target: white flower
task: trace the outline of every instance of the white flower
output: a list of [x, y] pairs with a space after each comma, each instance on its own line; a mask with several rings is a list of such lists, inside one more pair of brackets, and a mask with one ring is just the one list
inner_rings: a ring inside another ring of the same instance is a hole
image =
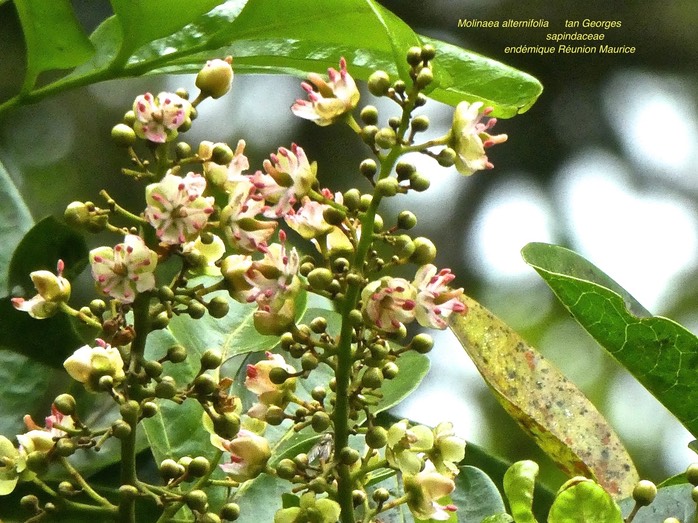
[[416, 289], [407, 281], [402, 278], [386, 277], [371, 282], [362, 290], [363, 312], [364, 316], [380, 329], [387, 332], [393, 332], [397, 331], [406, 324], [414, 320], [415, 316], [415, 307]]
[[455, 277], [449, 269], [443, 269], [437, 273], [435, 265], [428, 264], [420, 267], [416, 274], [413, 284], [417, 288], [418, 292], [416, 299], [416, 319], [422, 326], [440, 329], [446, 328], [448, 318], [451, 313], [465, 313], [467, 309], [460, 299], [464, 289], [452, 289], [447, 286]]
[[507, 141], [507, 135], [503, 134], [494, 136], [487, 133], [496, 123], [496, 119], [492, 118], [485, 124], [479, 123], [481, 119], [492, 111], [491, 106], [482, 110], [483, 102], [477, 102], [470, 104], [466, 102], [460, 102], [456, 108], [454, 114], [452, 127], [450, 136], [449, 145], [456, 153], [455, 166], [459, 173], [466, 175], [470, 175], [479, 170], [494, 168], [485, 153], [485, 148]]
[[450, 518], [452, 512], [456, 511], [456, 507], [452, 505], [442, 505], [437, 501], [455, 491], [455, 484], [452, 479], [437, 472], [433, 464], [427, 460], [422, 471], [414, 475], [404, 475], [404, 482], [405, 492], [408, 496], [407, 504], [414, 517], [421, 520], [429, 520], [444, 521]]
[[188, 173], [184, 178], [168, 173], [160, 182], [148, 185], [146, 189], [146, 200], [148, 205], [145, 211], [145, 218], [156, 230], [157, 237], [164, 243], [170, 245], [182, 244], [197, 237], [207, 222], [209, 216], [213, 211], [214, 197], [203, 197], [202, 194], [206, 187], [206, 179], [198, 173]]
[[291, 210], [284, 218], [286, 222], [289, 226], [306, 240], [327, 234], [333, 229], [333, 226], [326, 222], [323, 216], [323, 212], [329, 206], [310, 200], [307, 196], [302, 199], [300, 208], [296, 211]]
[[234, 182], [228, 182], [227, 187], [230, 195], [228, 204], [221, 212], [220, 221], [227, 239], [232, 245], [245, 252], [252, 252], [266, 249], [267, 243], [273, 234], [277, 226], [276, 222], [259, 220], [257, 216], [262, 214], [265, 207], [264, 201], [253, 198], [252, 193], [255, 189], [253, 183], [246, 176], [241, 176]]
[[157, 254], [146, 246], [142, 238], [135, 235], [126, 235], [124, 243], [116, 245], [113, 249], [108, 247], [101, 247], [91, 250], [89, 256], [93, 276], [99, 289], [105, 294], [119, 300], [124, 303], [133, 303], [137, 293], [152, 290], [155, 286], [155, 278], [153, 273], [157, 264]]
[[174, 93], [162, 92], [155, 99], [151, 93], [146, 93], [137, 97], [134, 102], [133, 109], [136, 119], [133, 125], [135, 133], [140, 137], [156, 143], [163, 143], [173, 140], [178, 134], [177, 129], [184, 123], [191, 113], [191, 104]]
[[99, 380], [102, 376], [111, 376], [115, 385], [125, 379], [124, 363], [118, 350], [101, 340], [96, 339], [97, 347], [86, 345], [76, 350], [64, 363], [64, 367], [70, 376], [77, 381], [84, 384], [88, 391], [97, 391]]
[[26, 312], [32, 317], [38, 319], [44, 319], [54, 315], [60, 307], [61, 302], [65, 302], [69, 299], [71, 292], [71, 286], [68, 280], [62, 277], [62, 273], [64, 269], [64, 263], [60, 259], [57, 264], [57, 275], [45, 270], [31, 272], [30, 276], [38, 294], [29, 300], [21, 298], [12, 298], [12, 303], [15, 309]]

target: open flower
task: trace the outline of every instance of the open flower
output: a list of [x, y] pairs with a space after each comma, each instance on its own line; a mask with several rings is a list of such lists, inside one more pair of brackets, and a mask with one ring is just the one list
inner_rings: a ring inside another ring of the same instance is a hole
[[428, 264], [418, 268], [413, 284], [417, 288], [416, 307], [415, 311], [417, 320], [422, 326], [442, 329], [446, 329], [448, 317], [453, 313], [465, 313], [468, 309], [460, 299], [464, 289], [452, 289], [447, 286], [455, 277], [448, 268], [438, 271], [434, 265]]
[[27, 454], [37, 451], [43, 453], [48, 453], [55, 445], [56, 440], [66, 435], [66, 432], [59, 427], [70, 429], [76, 428], [74, 422], [71, 416], [66, 416], [59, 412], [54, 405], [51, 406], [52, 414], [45, 418], [45, 427], [41, 427], [34, 421], [30, 415], [25, 415], [24, 420], [26, 427], [30, 430], [23, 434], [17, 435], [17, 440], [21, 447]]
[[140, 137], [156, 143], [163, 143], [175, 139], [178, 133], [177, 129], [186, 121], [190, 114], [192, 108], [190, 103], [174, 93], [162, 92], [155, 97], [150, 93], [146, 93], [137, 97], [134, 102], [133, 109], [136, 119], [133, 125], [135, 133]]
[[414, 320], [417, 290], [410, 283], [402, 278], [389, 277], [387, 276], [369, 283], [362, 292], [363, 312], [364, 316], [381, 330], [388, 332], [396, 332], [406, 324]]
[[333, 68], [328, 69], [329, 81], [325, 81], [321, 76], [315, 73], [309, 74], [308, 78], [309, 82], [302, 82], [301, 86], [308, 94], [308, 100], [297, 100], [290, 109], [297, 116], [313, 121], [320, 126], [330, 125], [344, 115], [352, 111], [358, 104], [360, 94], [355, 82], [347, 71], [346, 59], [341, 58], [339, 64], [341, 70], [337, 71]]
[[246, 371], [246, 377], [244, 385], [247, 389], [258, 396], [258, 401], [246, 412], [250, 417], [263, 420], [270, 405], [285, 408], [289, 400], [289, 396], [295, 389], [296, 384], [294, 378], [289, 378], [280, 385], [273, 383], [268, 376], [273, 368], [280, 367], [292, 374], [296, 371], [291, 365], [287, 364], [282, 355], [266, 352], [266, 359], [260, 361], [253, 365], [248, 365]]
[[76, 350], [64, 363], [64, 367], [70, 376], [77, 381], [84, 384], [88, 391], [94, 392], [99, 390], [99, 379], [104, 376], [111, 376], [115, 385], [125, 379], [124, 363], [118, 350], [100, 339], [96, 339], [97, 347], [86, 345]]
[[440, 473], [454, 476], [458, 474], [459, 470], [457, 464], [463, 460], [465, 456], [466, 441], [456, 435], [453, 429], [453, 424], [449, 422], [441, 422], [433, 430], [434, 442], [433, 448], [427, 454], [437, 469]]
[[4, 436], [0, 436], [0, 496], [8, 495], [13, 491], [22, 476], [33, 476], [26, 468], [26, 463], [27, 453], [22, 449], [17, 449], [8, 438]]
[[486, 123], [480, 123], [481, 118], [492, 112], [492, 107], [482, 109], [484, 103], [478, 102], [470, 104], [466, 102], [460, 102], [456, 108], [454, 114], [452, 127], [449, 139], [449, 145], [456, 153], [455, 166], [459, 173], [466, 175], [470, 175], [479, 170], [494, 168], [485, 153], [485, 149], [496, 144], [502, 143], [507, 140], [507, 134], [495, 135], [490, 135], [487, 131], [496, 124], [496, 119], [492, 118]]
[[332, 230], [333, 226], [326, 222], [323, 216], [323, 212], [329, 206], [311, 200], [306, 196], [301, 201], [302, 205], [298, 210], [289, 212], [284, 218], [287, 225], [307, 240], [327, 234]]
[[255, 187], [251, 181], [245, 176], [239, 176], [237, 181], [228, 183], [227, 188], [230, 195], [228, 205], [221, 210], [220, 222], [227, 239], [232, 245], [245, 252], [264, 251], [267, 247], [267, 243], [273, 234], [277, 226], [276, 222], [260, 220], [255, 218], [263, 213], [265, 206], [264, 201], [251, 197]]
[[233, 440], [227, 440], [214, 433], [211, 434], [211, 443], [219, 449], [230, 453], [230, 461], [220, 465], [221, 469], [234, 480], [240, 482], [255, 478], [263, 471], [272, 453], [267, 439], [249, 430], [242, 428]]
[[113, 249], [108, 247], [100, 247], [90, 251], [89, 257], [92, 268], [92, 273], [98, 287], [103, 293], [124, 303], [132, 303], [137, 293], [152, 290], [155, 286], [155, 278], [153, 273], [157, 263], [157, 254], [146, 246], [142, 238], [135, 235], [126, 235], [124, 243], [116, 245]]
[[328, 498], [323, 498], [317, 499], [315, 493], [311, 492], [306, 492], [300, 496], [299, 506], [294, 506], [278, 510], [274, 516], [274, 523], [293, 523], [311, 521], [318, 523], [336, 523], [341, 515], [341, 507], [337, 502]]
[[404, 475], [404, 489], [408, 497], [407, 502], [408, 507], [415, 518], [422, 520], [429, 520], [444, 521], [449, 519], [451, 515], [457, 508], [453, 505], [442, 505], [437, 501], [455, 491], [455, 484], [452, 479], [437, 472], [432, 463], [427, 461], [423, 470], [416, 475]]
[[38, 319], [44, 319], [54, 315], [60, 307], [61, 302], [65, 302], [69, 299], [71, 292], [71, 286], [68, 280], [62, 277], [64, 266], [63, 260], [59, 260], [57, 264], [57, 275], [45, 270], [31, 272], [30, 276], [38, 294], [28, 300], [21, 298], [12, 298], [12, 303], [15, 309], [26, 312], [32, 317]]
[[432, 450], [434, 443], [434, 436], [431, 429], [422, 425], [417, 425], [410, 427], [407, 420], [401, 420], [390, 427], [388, 431], [387, 438], [386, 457], [390, 466], [399, 470], [404, 474], [416, 474], [422, 469], [423, 461], [421, 453]]
[[145, 218], [156, 230], [157, 237], [164, 243], [170, 245], [182, 244], [197, 237], [207, 222], [209, 216], [213, 211], [214, 198], [201, 196], [206, 187], [206, 179], [198, 173], [188, 173], [184, 178], [168, 173], [160, 182], [148, 185], [146, 189], [146, 200], [148, 205], [145, 211]]

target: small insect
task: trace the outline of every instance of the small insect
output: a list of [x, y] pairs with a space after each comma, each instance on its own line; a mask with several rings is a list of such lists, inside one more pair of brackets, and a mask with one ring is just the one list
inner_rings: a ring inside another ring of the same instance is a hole
[[309, 465], [318, 460], [322, 466], [328, 461], [333, 449], [333, 435], [329, 433], [323, 435], [320, 439], [310, 450], [307, 454]]

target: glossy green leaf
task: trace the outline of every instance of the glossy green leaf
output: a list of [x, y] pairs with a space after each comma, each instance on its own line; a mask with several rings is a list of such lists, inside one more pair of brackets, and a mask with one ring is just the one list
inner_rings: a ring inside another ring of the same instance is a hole
[[551, 508], [548, 523], [624, 523], [620, 508], [606, 491], [598, 484], [590, 480], [584, 480], [577, 482], [572, 479], [573, 484], [567, 487], [563, 486]]
[[84, 62], [90, 58], [93, 52], [92, 46], [74, 14], [73, 9], [69, 0], [14, 0], [21, 23], [27, 48], [27, 67], [25, 83], [23, 89], [28, 90], [33, 87], [40, 73], [48, 70], [72, 68]]
[[481, 523], [510, 523], [514, 522], [513, 518], [509, 514], [505, 513], [498, 514], [492, 515], [484, 519], [483, 519]]
[[458, 475], [455, 480], [456, 489], [451, 496], [452, 502], [458, 507], [457, 518], [458, 523], [481, 523], [484, 518], [505, 511], [504, 502], [494, 482], [480, 469], [470, 466], [462, 466]]
[[6, 295], [5, 290], [7, 286], [9, 265], [12, 253], [24, 235], [33, 226], [33, 219], [30, 212], [12, 179], [2, 163], [0, 163], [0, 199], [3, 203], [0, 207], [0, 242], [3, 247], [0, 251], [0, 295]]
[[535, 481], [539, 471], [539, 467], [535, 462], [528, 460], [524, 460], [512, 464], [504, 475], [503, 487], [508, 500], [513, 518], [516, 523], [537, 523], [532, 510]]
[[523, 249], [523, 257], [543, 278], [563, 304], [583, 327], [616, 359], [624, 366], [669, 410], [675, 415], [694, 436], [698, 434], [698, 388], [695, 377], [695, 370], [698, 366], [698, 338], [682, 326], [669, 319], [650, 316], [630, 295], [592, 264], [574, 252], [558, 246], [532, 242]]
[[592, 476], [618, 499], [630, 494], [639, 477], [630, 457], [613, 430], [589, 400], [549, 362], [538, 352], [527, 344], [508, 326], [472, 298], [464, 296], [463, 300], [469, 310], [466, 315], [454, 317], [451, 328], [503, 407], [552, 459], [570, 476], [581, 475]]
[[[693, 522], [696, 518], [696, 504], [692, 498], [693, 485], [687, 484], [681, 485], [674, 485], [658, 489], [657, 495], [654, 500], [649, 506], [643, 507], [639, 510], [633, 520], [633, 523], [652, 523], [661, 522], [670, 517], [676, 518], [682, 522]], [[620, 502], [623, 514], [628, 515], [635, 505], [633, 498], [628, 498]]]
[[132, 52], [145, 44], [169, 35], [179, 30], [222, 2], [221, 0], [173, 1], [169, 0], [110, 0], [115, 14], [119, 21], [122, 30], [123, 42], [122, 56], [128, 58]]

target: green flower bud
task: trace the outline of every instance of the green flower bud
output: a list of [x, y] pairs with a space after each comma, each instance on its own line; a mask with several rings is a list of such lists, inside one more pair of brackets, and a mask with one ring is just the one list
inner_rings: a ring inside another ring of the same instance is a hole
[[188, 305], [187, 311], [191, 318], [198, 319], [202, 318], [205, 314], [207, 309], [203, 304], [197, 301], [191, 300]]
[[409, 259], [410, 262], [420, 266], [428, 264], [433, 262], [436, 256], [436, 248], [431, 240], [424, 237], [419, 237], [414, 240], [415, 247], [415, 251]]
[[174, 345], [168, 349], [166, 357], [170, 362], [175, 363], [179, 363], [184, 361], [187, 356], [187, 352], [186, 348], [181, 345]]
[[185, 142], [178, 142], [175, 147], [175, 152], [178, 159], [189, 158], [192, 154], [192, 149], [191, 145]]
[[48, 469], [49, 464], [48, 457], [47, 453], [42, 451], [33, 451], [28, 454], [26, 458], [26, 466], [30, 471], [34, 472], [38, 475], [43, 475]]
[[433, 338], [429, 335], [425, 333], [420, 333], [415, 336], [410, 344], [409, 348], [421, 354], [426, 354], [431, 351], [434, 345]]
[[384, 488], [377, 488], [373, 493], [372, 497], [374, 501], [380, 504], [384, 503], [390, 498], [390, 494], [388, 490]]
[[360, 117], [363, 122], [368, 125], [376, 125], [378, 118], [378, 111], [376, 107], [371, 105], [368, 105], [363, 108], [360, 113]]
[[228, 314], [230, 307], [229, 303], [224, 297], [220, 296], [216, 296], [210, 300], [207, 306], [209, 313], [213, 318], [219, 319], [224, 317]]
[[389, 127], [396, 131], [399, 129], [401, 123], [401, 119], [398, 117], [391, 117], [388, 119], [388, 123]]
[[356, 507], [362, 505], [363, 505], [366, 500], [367, 496], [364, 490], [356, 489], [352, 491], [352, 501], [354, 506]]
[[368, 88], [370, 93], [375, 96], [378, 97], [386, 95], [390, 86], [390, 79], [388, 74], [384, 71], [378, 70], [380, 71], [376, 71], [369, 76], [368, 83]]
[[688, 467], [685, 473], [687, 481], [695, 486], [698, 486], [698, 463], [691, 463]]
[[301, 358], [301, 366], [303, 370], [307, 371], [311, 371], [317, 368], [319, 364], [319, 360], [315, 355], [310, 352], [305, 352]]
[[392, 128], [388, 127], [383, 128], [379, 129], [375, 136], [375, 141], [376, 145], [382, 149], [389, 149], [393, 147], [397, 142], [397, 136], [395, 132]]
[[375, 141], [376, 134], [378, 133], [379, 129], [376, 125], [367, 125], [361, 129], [360, 135], [363, 141], [368, 145], [372, 145]]
[[375, 368], [368, 368], [364, 373], [361, 380], [361, 384], [364, 388], [371, 389], [377, 389], [381, 387], [383, 381], [383, 377], [382, 373], [379, 369]]
[[204, 95], [216, 99], [224, 95], [230, 90], [234, 74], [231, 66], [232, 60], [230, 56], [223, 60], [217, 59], [209, 60], [197, 75], [195, 83]]
[[166, 311], [162, 311], [153, 318], [151, 322], [151, 328], [154, 330], [160, 330], [165, 328], [169, 325], [170, 319], [169, 315]]
[[362, 211], [366, 211], [369, 207], [372, 201], [372, 195], [368, 194], [362, 194], [360, 198], [359, 206], [359, 210]]
[[142, 404], [141, 409], [142, 416], [145, 418], [149, 418], [153, 417], [158, 414], [159, 410], [159, 406], [155, 402], [147, 401]]
[[153, 360], [149, 360], [143, 363], [143, 367], [146, 373], [149, 377], [154, 378], [159, 377], [162, 373], [163, 369], [162, 364], [157, 361]]
[[321, 403], [323, 402], [326, 397], [326, 389], [321, 386], [317, 386], [312, 389], [311, 393], [311, 397], [315, 400]]
[[101, 375], [98, 380], [98, 389], [104, 391], [108, 391], [114, 388], [114, 378], [110, 375]]
[[156, 384], [155, 389], [155, 396], [159, 398], [167, 399], [171, 399], [175, 396], [177, 392], [177, 388], [176, 384], [174, 380], [171, 376], [166, 376], [160, 382]]
[[89, 202], [81, 202], [75, 201], [68, 205], [64, 213], [64, 218], [69, 225], [78, 228], [83, 228], [89, 232], [95, 233], [103, 231], [106, 227], [108, 223], [108, 214], [95, 207], [93, 203]]
[[352, 465], [358, 461], [361, 457], [360, 453], [356, 450], [350, 447], [343, 447], [339, 453], [339, 459], [342, 464], [347, 465]]
[[395, 168], [398, 180], [402, 181], [408, 179], [415, 172], [415, 168], [413, 164], [409, 162], [405, 161], [401, 161], [397, 163]]
[[159, 471], [162, 477], [166, 480], [173, 479], [181, 476], [185, 472], [185, 468], [181, 465], [176, 462], [172, 459], [165, 459], [160, 463]]
[[426, 62], [433, 60], [436, 54], [436, 50], [434, 46], [430, 44], [424, 44], [421, 49], [422, 60]]
[[89, 307], [90, 311], [97, 317], [101, 317], [106, 310], [106, 303], [101, 299], [95, 299], [90, 302]]
[[134, 486], [129, 484], [125, 484], [120, 486], [118, 490], [120, 495], [127, 499], [135, 499], [139, 494], [138, 488]]
[[68, 438], [63, 437], [57, 440], [55, 448], [58, 455], [65, 457], [71, 456], [77, 449], [75, 442]]
[[385, 379], [394, 379], [399, 372], [399, 367], [393, 362], [389, 362], [384, 365], [382, 369], [382, 373]]
[[456, 152], [450, 147], [446, 147], [439, 152], [437, 156], [437, 160], [439, 164], [443, 167], [450, 167], [454, 165], [456, 160], [457, 156]]
[[186, 100], [190, 99], [189, 98], [189, 93], [185, 88], [181, 87], [177, 89], [176, 88], [175, 94], [180, 97]]
[[419, 72], [416, 78], [415, 83], [419, 89], [423, 89], [433, 82], [433, 73], [430, 68], [424, 66]]
[[325, 411], [319, 411], [314, 413], [311, 419], [311, 425], [314, 431], [318, 433], [325, 432], [329, 428], [331, 424], [331, 420], [329, 416]]
[[333, 225], [340, 225], [344, 220], [346, 216], [345, 212], [341, 209], [335, 208], [336, 207], [327, 206], [323, 211], [323, 218], [328, 224]]
[[20, 500], [20, 506], [24, 509], [30, 512], [35, 513], [39, 511], [39, 499], [34, 495], [25, 495]]
[[268, 409], [265, 415], [265, 421], [269, 424], [273, 426], [277, 426], [281, 424], [286, 418], [286, 416], [283, 409], [277, 406], [273, 405], [268, 407]]
[[221, 351], [217, 349], [214, 348], [206, 350], [202, 355], [201, 358], [201, 370], [209, 370], [218, 368], [222, 364], [223, 358]]
[[399, 184], [397, 179], [392, 177], [388, 177], [382, 179], [377, 182], [375, 188], [376, 194], [386, 197], [391, 197], [396, 195], [399, 190]]
[[211, 159], [216, 163], [222, 165], [227, 165], [232, 161], [234, 157], [234, 153], [228, 144], [224, 143], [217, 143], [213, 145], [211, 155]]
[[76, 402], [73, 396], [69, 394], [65, 393], [56, 397], [53, 403], [56, 409], [62, 414], [68, 416], [72, 416], [75, 412], [76, 406]]
[[230, 521], [234, 521], [238, 519], [240, 514], [240, 508], [238, 504], [234, 503], [226, 503], [221, 509], [219, 514], [222, 519]]
[[406, 86], [405, 82], [401, 80], [397, 80], [393, 85], [393, 88], [396, 93], [400, 94], [404, 94], [406, 90]]
[[[309, 484], [309, 488], [311, 491], [319, 494], [327, 491], [328, 486], [326, 478], [321, 477], [317, 477], [311, 480]], [[310, 521], [323, 521], [321, 520], [311, 519]]]
[[413, 118], [411, 122], [411, 127], [414, 132], [422, 132], [426, 131], [429, 127], [430, 122], [429, 119], [426, 115], [420, 115]]
[[133, 128], [123, 123], [121, 123], [114, 126], [111, 131], [111, 138], [115, 144], [121, 147], [129, 147], [133, 145], [136, 141], [136, 134]]
[[277, 367], [272, 367], [269, 371], [269, 379], [272, 383], [276, 385], [282, 385], [285, 381], [289, 379], [289, 372], [284, 368], [280, 366], [275, 366]]
[[328, 269], [323, 267], [321, 268], [317, 268], [312, 270], [307, 276], [309, 285], [315, 290], [324, 290], [328, 288], [331, 283], [333, 279], [333, 273]]
[[200, 512], [204, 512], [207, 508], [208, 502], [207, 494], [202, 490], [193, 490], [185, 494], [184, 500], [187, 505], [193, 510]]
[[240, 427], [240, 420], [239, 416], [231, 412], [227, 412], [213, 419], [214, 432], [223, 438], [231, 440], [238, 434]]
[[309, 325], [311, 330], [316, 334], [320, 334], [326, 331], [327, 327], [327, 320], [323, 317], [317, 317], [310, 321]]
[[374, 177], [377, 171], [377, 163], [372, 159], [366, 159], [361, 162], [359, 169], [362, 175], [370, 179]]
[[159, 299], [163, 302], [174, 301], [175, 297], [174, 291], [168, 286], [159, 287], [157, 292]]
[[111, 429], [112, 433], [116, 438], [121, 440], [125, 439], [129, 437], [132, 431], [132, 427], [128, 423], [123, 420], [117, 420], [112, 424]]
[[133, 110], [128, 110], [124, 115], [122, 119], [123, 123], [129, 126], [131, 126], [135, 123], [136, 119], [136, 118], [135, 114]]
[[202, 396], [208, 396], [214, 393], [217, 389], [218, 385], [215, 379], [211, 375], [203, 374], [196, 377], [193, 384], [195, 389], [196, 393]]
[[194, 477], [202, 477], [207, 474], [210, 470], [210, 463], [207, 457], [199, 456], [192, 459], [187, 468], [187, 472]]
[[428, 189], [430, 185], [429, 179], [422, 175], [418, 173], [413, 173], [409, 178], [410, 188], [418, 192], [422, 192]]
[[400, 258], [407, 258], [413, 254], [415, 249], [414, 243], [412, 239], [409, 235], [404, 234], [398, 236], [395, 238], [394, 247], [396, 255]]
[[221, 518], [216, 514], [212, 512], [206, 512], [197, 519], [197, 523], [221, 523]]
[[636, 503], [641, 506], [647, 506], [653, 502], [657, 493], [657, 487], [653, 482], [646, 480], [640, 480], [633, 489], [632, 496]]
[[419, 93], [416, 98], [414, 103], [416, 108], [419, 107], [424, 106], [427, 102], [427, 97], [421, 93]]
[[422, 62], [422, 48], [414, 46], [408, 49], [406, 59], [407, 59], [407, 63], [414, 67], [418, 65]]
[[384, 447], [387, 443], [388, 434], [387, 430], [383, 427], [379, 426], [373, 426], [368, 429], [365, 437], [365, 441], [368, 446], [373, 449], [380, 449]]
[[354, 188], [346, 191], [343, 195], [344, 205], [351, 211], [358, 209], [360, 204], [361, 194], [359, 190]]

